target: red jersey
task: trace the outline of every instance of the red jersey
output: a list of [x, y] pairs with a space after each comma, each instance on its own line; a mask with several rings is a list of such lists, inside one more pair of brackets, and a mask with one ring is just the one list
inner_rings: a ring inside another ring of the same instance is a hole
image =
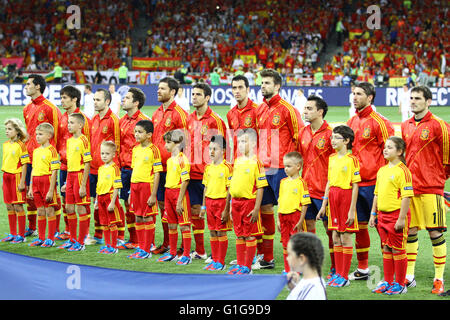
[[152, 117], [152, 121], [154, 125], [153, 142], [158, 148], [160, 150], [163, 166], [163, 170], [166, 171], [166, 167], [167, 159], [171, 157], [171, 154], [165, 149], [164, 134], [170, 131], [178, 129], [182, 129], [187, 130], [187, 121], [188, 113], [182, 108], [174, 101], [164, 110], [162, 105], [153, 113]]
[[414, 194], [438, 194], [443, 195], [446, 180], [448, 177], [450, 166], [450, 134], [450, 124], [428, 112], [420, 122], [415, 122], [414, 116], [401, 124], [402, 137], [406, 143], [406, 159], [407, 165], [412, 174]]
[[[68, 119], [69, 115], [66, 111], [60, 118], [59, 127], [59, 135], [57, 147], [58, 152], [60, 156], [61, 166], [61, 170], [67, 170], [67, 149], [66, 147], [67, 141], [72, 135], [68, 130]], [[85, 120], [84, 126], [82, 129], [82, 133], [90, 142], [91, 134], [91, 120], [77, 107], [73, 113], [79, 113], [83, 115]]]
[[23, 115], [28, 134], [29, 134], [29, 139], [26, 143], [27, 149], [30, 156], [30, 160], [32, 160], [33, 150], [40, 146], [37, 142], [35, 134], [37, 126], [42, 123], [46, 122], [51, 124], [54, 128], [54, 136], [49, 142], [54, 146], [56, 146], [58, 142], [59, 132], [59, 122], [61, 117], [61, 113], [59, 109], [47, 99], [42, 95], [33, 100], [27, 105], [23, 108]]
[[95, 115], [92, 120], [91, 141], [91, 152], [93, 160], [91, 161], [90, 172], [92, 174], [98, 174], [98, 168], [104, 164], [101, 158], [100, 150], [102, 141], [111, 141], [115, 143], [117, 147], [117, 152], [114, 161], [117, 165], [119, 163], [118, 154], [120, 154], [120, 135], [119, 120], [117, 116], [108, 108], [108, 110], [104, 117], [101, 120], [99, 114]]
[[376, 176], [379, 169], [387, 163], [383, 155], [384, 144], [389, 137], [394, 135], [395, 131], [391, 122], [378, 113], [374, 111], [370, 105], [360, 112], [356, 110], [356, 115], [347, 121], [347, 125], [353, 129], [355, 138], [353, 143], [352, 154], [357, 157], [360, 163], [360, 173], [361, 179], [360, 186], [366, 186], [375, 185], [376, 181]]
[[121, 167], [131, 168], [132, 154], [132, 150], [137, 144], [134, 134], [134, 130], [135, 126], [139, 121], [144, 120], [150, 120], [150, 118], [139, 110], [130, 117], [127, 113], [119, 120], [120, 134], [120, 151], [119, 156]]
[[189, 115], [187, 120], [190, 139], [190, 157], [191, 168], [190, 175], [191, 179], [195, 179], [202, 180], [205, 167], [207, 163], [210, 163], [209, 151], [208, 147], [212, 136], [219, 134], [226, 138], [226, 126], [223, 120], [209, 107], [208, 108], [204, 115], [199, 120], [195, 111]]
[[260, 158], [266, 168], [284, 168], [283, 161], [283, 156], [287, 153], [298, 149], [299, 131], [304, 125], [299, 112], [289, 103], [277, 94], [268, 101], [265, 98], [263, 103], [258, 108], [258, 133], [261, 141], [267, 141], [267, 143], [260, 143], [259, 147], [258, 158]]
[[331, 145], [332, 128], [325, 120], [321, 127], [317, 131], [313, 133], [310, 125], [301, 128], [299, 134], [299, 151], [303, 158], [303, 164], [302, 177], [307, 182], [309, 193], [311, 198], [320, 199], [323, 197], [328, 179], [328, 172], [329, 156], [335, 152]]
[[228, 127], [233, 130], [233, 146], [234, 148], [233, 159], [237, 159], [237, 134], [240, 129], [251, 128], [257, 130], [257, 111], [258, 105], [254, 102], [249, 99], [245, 107], [241, 109], [238, 108], [238, 105], [234, 106], [227, 114]]

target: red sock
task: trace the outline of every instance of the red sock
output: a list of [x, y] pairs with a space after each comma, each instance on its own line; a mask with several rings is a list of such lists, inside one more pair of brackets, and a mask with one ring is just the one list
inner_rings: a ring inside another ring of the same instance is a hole
[[218, 261], [219, 262], [223, 265], [225, 265], [225, 258], [227, 253], [228, 245], [228, 239], [227, 235], [225, 235], [223, 236], [218, 238], [219, 244], [219, 248], [218, 252], [219, 256]]
[[[164, 247], [168, 247], [169, 245], [169, 231], [168, 222], [166, 221], [162, 221], [163, 235], [163, 242], [162, 246]], [[176, 250], [176, 247], [175, 248]]]
[[210, 239], [211, 252], [212, 260], [215, 262], [219, 261], [219, 237], [215, 237], [211, 236]]
[[22, 211], [17, 213], [18, 227], [18, 235], [24, 237], [25, 232], [26, 220], [26, 216], [24, 211]]
[[110, 226], [109, 226], [111, 241], [111, 245], [113, 248], [117, 248], [118, 230], [117, 226], [118, 225], [114, 224]]
[[139, 248], [143, 250], [144, 250], [145, 244], [145, 223], [143, 222], [136, 222], [136, 231], [138, 243]]
[[262, 236], [256, 236], [257, 242], [257, 254], [259, 255], [264, 254], [264, 252]]
[[392, 252], [383, 252], [383, 266], [384, 280], [388, 282], [390, 284], [392, 284], [394, 280], [394, 262]]
[[85, 213], [87, 214], [80, 214], [79, 217], [79, 229], [78, 242], [83, 245], [84, 245], [84, 241], [89, 232], [90, 217], [89, 214]]
[[287, 256], [288, 256], [287, 252], [287, 248], [285, 247], [283, 247], [283, 253], [284, 267], [284, 271], [289, 272], [290, 270], [289, 264], [287, 260]]
[[128, 210], [125, 215], [126, 215], [127, 226], [129, 234], [129, 241], [132, 243], [137, 243], [137, 238], [135, 226], [136, 221], [134, 220], [136, 219], [134, 213], [133, 213]]
[[99, 220], [100, 222], [99, 215], [99, 211], [98, 209], [94, 209], [94, 237], [100, 239], [103, 237], [103, 233], [102, 226], [101, 227]]
[[150, 252], [151, 245], [154, 238], [155, 230], [155, 226], [153, 221], [148, 221], [150, 222], [145, 222], [145, 229], [144, 248], [143, 250], [147, 252]]
[[401, 251], [393, 254], [393, 258], [395, 273], [395, 279], [398, 284], [399, 282], [399, 285], [404, 286], [405, 285], [405, 281], [407, 268], [407, 260], [406, 251]]
[[340, 245], [334, 245], [334, 256], [335, 260], [336, 272], [337, 274], [342, 275], [343, 270], [343, 263], [342, 265], [343, 259], [343, 247]]
[[103, 232], [105, 244], [107, 246], [111, 246], [111, 234], [109, 226], [104, 226], [103, 228]]
[[183, 252], [183, 256], [190, 257], [191, 243], [191, 238], [192, 238], [190, 229], [189, 229], [185, 231], [182, 231], [182, 241], [184, 250]]
[[368, 229], [368, 224], [366, 223], [359, 223], [359, 230], [356, 234], [355, 239], [355, 247], [357, 255], [358, 264], [358, 268], [361, 269], [367, 269], [368, 267], [368, 259], [370, 244], [370, 239]]
[[55, 240], [56, 226], [56, 216], [52, 216], [54, 217], [48, 217], [48, 238], [54, 241]]
[[17, 235], [17, 220], [15, 211], [8, 211], [8, 219], [10, 231], [10, 234], [15, 235], [13, 236]]
[[256, 250], [256, 239], [252, 239], [254, 240], [246, 240], [245, 243], [246, 247], [245, 258], [245, 266], [247, 266], [251, 271], [252, 262], [255, 256]]
[[56, 222], [55, 220], [56, 226], [56, 230], [59, 234], [60, 230], [59, 226], [60, 226], [61, 213], [60, 210], [58, 214], [56, 212], [55, 215]]
[[204, 234], [205, 224], [204, 219], [201, 219], [197, 217], [192, 217], [192, 227], [194, 236], [195, 244], [195, 251], [200, 255], [201, 255], [205, 254], [204, 239]]
[[178, 234], [178, 230], [176, 229], [168, 229], [168, 234], [170, 250], [170, 254], [172, 255], [176, 255], [177, 253]]
[[238, 239], [240, 238], [236, 239], [236, 251], [237, 265], [242, 266], [245, 264], [246, 248], [245, 240], [243, 239]]
[[37, 217], [37, 213], [36, 209], [32, 211], [30, 210], [29, 210], [27, 215], [28, 221], [28, 228], [32, 230], [36, 230], [37, 224], [36, 225]]
[[68, 213], [67, 216], [68, 223], [70, 236], [70, 240], [73, 242], [76, 242], [77, 236], [77, 223], [78, 225], [77, 217], [76, 213]]
[[334, 268], [336, 270], [335, 258], [334, 249], [333, 241], [332, 236], [332, 231], [327, 231], [328, 241], [329, 251], [330, 255], [331, 265], [330, 269]]
[[38, 231], [39, 239], [41, 240], [45, 240], [46, 238], [46, 230], [47, 220], [45, 215], [43, 216], [38, 216]]
[[353, 247], [347, 247], [343, 246], [342, 249], [342, 272], [341, 276], [348, 280], [348, 274], [351, 266], [351, 262], [353, 253]]
[[264, 261], [269, 262], [274, 259], [273, 252], [273, 246], [275, 231], [275, 227], [274, 212], [273, 211], [260, 214], [261, 218], [261, 222], [264, 230], [264, 233], [262, 237], [263, 241]]
[[118, 234], [117, 238], [123, 240], [124, 240], [125, 236], [125, 228], [126, 220], [124, 211], [121, 205], [119, 204], [117, 207], [119, 212], [120, 220], [121, 221], [117, 224], [118, 230]]

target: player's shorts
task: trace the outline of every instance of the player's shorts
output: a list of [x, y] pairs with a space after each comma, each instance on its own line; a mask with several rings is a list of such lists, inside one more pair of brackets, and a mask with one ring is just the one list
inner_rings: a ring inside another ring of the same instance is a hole
[[212, 199], [205, 196], [205, 201], [207, 216], [207, 221], [208, 229], [212, 231], [221, 231], [223, 232], [232, 230], [232, 224], [231, 219], [225, 223], [222, 223], [222, 214], [225, 209], [226, 203], [226, 198], [216, 199]]
[[159, 185], [157, 193], [157, 200], [160, 201], [164, 202], [165, 198], [165, 188], [166, 178], [167, 172], [165, 171], [161, 172], [160, 171], [160, 176]]
[[3, 174], [3, 198], [5, 204], [24, 204], [26, 201], [26, 191], [19, 191], [18, 188], [21, 178], [21, 173], [14, 174], [5, 172]]
[[377, 218], [377, 230], [379, 234], [382, 246], [387, 246], [390, 248], [397, 250], [406, 250], [406, 244], [407, 240], [410, 221], [411, 216], [409, 210], [405, 221], [405, 227], [401, 230], [397, 232], [394, 228], [399, 216], [400, 210], [398, 210], [391, 212], [379, 212]]
[[203, 199], [204, 185], [202, 184], [202, 180], [192, 179], [191, 179], [188, 184], [187, 191], [189, 193], [190, 203], [191, 206], [196, 205], [200, 205], [203, 203]]
[[67, 179], [67, 170], [60, 170], [59, 173], [59, 182], [60, 192], [61, 196], [65, 198], [66, 194], [66, 192], [62, 192], [61, 189], [66, 183]]
[[96, 174], [89, 174], [89, 178], [90, 192], [90, 196], [93, 198], [95, 198], [97, 194], [96, 195], [96, 190], [98, 178], [98, 175]]
[[446, 210], [444, 198], [442, 195], [432, 194], [422, 194], [413, 196], [411, 199], [410, 207], [411, 213], [411, 219], [410, 228], [414, 228], [417, 227], [420, 231], [425, 229], [429, 231], [434, 230], [444, 232], [447, 230], [446, 221]]
[[179, 224], [180, 226], [187, 225], [191, 225], [191, 211], [189, 199], [189, 195], [186, 191], [183, 201], [183, 211], [180, 216], [176, 211], [176, 206], [180, 190], [179, 188], [174, 189], [166, 188], [165, 191], [165, 216], [169, 224]]
[[132, 169], [127, 167], [123, 167], [122, 169], [121, 167], [121, 175], [122, 187], [120, 191], [120, 195], [118, 196], [123, 200], [127, 202], [130, 194], [130, 186], [132, 173]]
[[264, 189], [264, 191], [262, 200], [261, 205], [271, 204], [278, 205], [279, 192], [280, 184], [281, 180], [287, 177], [286, 173], [285, 173], [284, 169], [269, 169], [266, 173], [266, 177], [268, 184]]
[[[316, 220], [317, 215], [320, 210], [322, 206], [323, 201], [322, 199], [310, 198], [311, 202], [311, 203], [308, 207], [305, 217], [305, 220]], [[327, 214], [322, 217], [321, 220], [324, 221], [328, 221], [328, 208], [326, 211]]]
[[329, 208], [328, 229], [330, 230], [334, 230], [338, 232], [354, 233], [359, 231], [358, 224], [358, 217], [355, 211], [355, 218], [353, 224], [349, 226], [345, 225], [348, 218], [348, 214], [351, 203], [352, 195], [352, 189], [342, 189], [338, 187], [330, 187], [328, 204]]
[[50, 188], [50, 183], [51, 175], [46, 175], [44, 176], [34, 176], [32, 182], [32, 186], [34, 201], [36, 208], [46, 207], [44, 208], [53, 207], [58, 207], [56, 188], [54, 189], [52, 200], [49, 202], [46, 201], [46, 196]]
[[254, 209], [256, 199], [236, 198], [232, 198], [232, 217], [234, 230], [237, 237], [244, 237], [259, 236], [263, 234], [263, 230], [261, 222], [261, 216], [259, 213], [257, 222], [251, 222], [251, 216], [248, 216], [250, 212]]
[[149, 198], [151, 194], [151, 184], [147, 182], [142, 182], [140, 183], [131, 183], [130, 203], [130, 207], [136, 216], [145, 217], [154, 216], [158, 214], [158, 208], [156, 204], [150, 208], [147, 203]]
[[[290, 238], [290, 236], [298, 232], [298, 230], [293, 228], [297, 225], [299, 221], [301, 216], [301, 212], [299, 211], [294, 211], [296, 212], [285, 214], [279, 214], [280, 227], [281, 241], [284, 248], [286, 248]], [[305, 219], [302, 226], [303, 231], [307, 231]]]
[[359, 188], [357, 201], [356, 206], [358, 221], [361, 222], [368, 222], [370, 219], [370, 214], [372, 209], [373, 201], [374, 197], [375, 185], [371, 185], [373, 186], [360, 186]]
[[112, 193], [106, 193], [108, 194], [98, 195], [97, 199], [98, 199], [98, 208], [99, 221], [100, 225], [105, 226], [121, 223], [121, 214], [120, 210], [123, 210], [120, 205], [119, 198], [116, 198], [114, 211], [108, 211], [107, 209], [112, 199]]
[[79, 171], [77, 172], [67, 172], [66, 189], [66, 195], [65, 200], [66, 204], [86, 205], [90, 205], [90, 192], [89, 177], [86, 186], [86, 197], [80, 197], [79, 193], [79, 189], [80, 189], [83, 176], [83, 171]]

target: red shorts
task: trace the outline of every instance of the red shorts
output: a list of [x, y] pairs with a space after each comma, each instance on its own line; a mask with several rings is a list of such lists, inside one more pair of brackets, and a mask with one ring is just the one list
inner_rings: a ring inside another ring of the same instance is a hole
[[51, 201], [47, 202], [45, 198], [50, 188], [50, 182], [51, 176], [48, 175], [44, 176], [36, 176], [32, 177], [32, 186], [34, 201], [36, 208], [47, 207], [58, 207], [57, 199], [56, 186], [53, 192], [53, 196]]
[[158, 214], [158, 207], [156, 203], [153, 207], [149, 207], [147, 203], [149, 198], [151, 194], [151, 183], [140, 182], [142, 183], [131, 183], [130, 190], [130, 207], [134, 214], [138, 216], [144, 217], [153, 216]]
[[208, 229], [214, 231], [232, 231], [232, 224], [231, 220], [227, 221], [226, 223], [222, 223], [222, 214], [225, 209], [226, 203], [226, 198], [216, 199], [212, 199], [205, 196], [205, 202], [207, 215], [207, 219]]
[[65, 199], [66, 204], [86, 205], [90, 205], [90, 188], [89, 177], [86, 184], [86, 196], [80, 198], [79, 192], [83, 176], [83, 171], [76, 172], [67, 172]]
[[3, 198], [5, 204], [24, 204], [26, 201], [26, 192], [25, 190], [21, 192], [18, 189], [21, 177], [21, 173], [13, 174], [5, 172], [3, 174]]
[[[290, 238], [290, 236], [298, 232], [298, 230], [293, 228], [296, 226], [299, 221], [301, 216], [301, 212], [299, 211], [295, 211], [295, 212], [287, 214], [281, 214], [279, 213], [281, 240], [283, 247], [286, 248]], [[305, 219], [302, 227], [303, 231], [307, 231], [306, 228], [306, 224]]]
[[358, 222], [357, 218], [356, 209], [354, 216], [355, 216], [353, 224], [349, 226], [345, 225], [348, 218], [348, 214], [351, 203], [352, 193], [352, 189], [343, 189], [336, 187], [331, 187], [329, 192], [329, 196], [328, 205], [329, 209], [328, 230], [334, 230], [340, 232], [354, 233], [359, 231]]
[[99, 195], [97, 196], [98, 202], [98, 207], [99, 221], [100, 225], [105, 226], [111, 225], [120, 223], [122, 219], [123, 213], [121, 213], [122, 208], [119, 202], [119, 197], [116, 197], [115, 206], [114, 211], [108, 211], [108, 207], [111, 202], [112, 198], [112, 193], [106, 193], [108, 194]]
[[232, 198], [232, 213], [233, 225], [235, 233], [237, 237], [243, 237], [258, 236], [263, 234], [263, 229], [261, 223], [261, 214], [259, 213], [257, 222], [251, 222], [251, 216], [248, 216], [254, 208], [256, 199], [236, 198]]
[[175, 189], [165, 188], [165, 197], [164, 201], [165, 205], [165, 217], [167, 218], [167, 222], [170, 224], [189, 225], [191, 224], [191, 212], [189, 196], [187, 191], [183, 200], [183, 213], [179, 216], [176, 211], [176, 206], [178, 199], [180, 189]]
[[393, 249], [398, 250], [406, 250], [406, 244], [411, 217], [409, 209], [405, 221], [405, 226], [401, 231], [396, 231], [394, 227], [399, 216], [400, 210], [398, 210], [391, 212], [385, 212], [379, 211], [377, 218], [377, 230], [380, 236], [381, 243], [383, 247], [386, 246]]

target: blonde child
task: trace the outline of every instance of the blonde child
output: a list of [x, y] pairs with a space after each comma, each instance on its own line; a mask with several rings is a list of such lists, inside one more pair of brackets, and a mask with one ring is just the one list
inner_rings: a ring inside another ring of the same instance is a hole
[[209, 147], [209, 154], [212, 162], [205, 167], [202, 184], [205, 186], [200, 216], [203, 219], [206, 214], [208, 227], [210, 231], [210, 238], [212, 261], [203, 269], [211, 271], [218, 271], [224, 269], [225, 261], [228, 245], [227, 231], [231, 231], [231, 222], [229, 218], [230, 203], [230, 197], [228, 189], [232, 172], [232, 165], [227, 162], [224, 158], [224, 152], [226, 149], [226, 139], [221, 135], [216, 135], [211, 137]]
[[232, 266], [227, 273], [230, 274], [248, 274], [252, 273], [252, 262], [256, 252], [256, 237], [263, 234], [261, 222], [260, 210], [264, 187], [268, 185], [263, 165], [257, 158], [254, 152], [257, 142], [257, 136], [255, 130], [251, 129], [244, 129], [239, 131], [237, 136], [238, 150], [241, 155], [235, 161], [233, 168], [233, 175], [231, 179], [229, 191], [232, 198], [232, 206], [231, 210], [233, 225], [236, 236], [236, 250], [237, 264]]
[[99, 222], [104, 232], [105, 246], [101, 247], [98, 253], [110, 254], [114, 254], [118, 252], [117, 244], [118, 232], [118, 225], [122, 222], [123, 210], [119, 202], [119, 192], [122, 187], [121, 174], [120, 168], [114, 161], [116, 153], [117, 147], [115, 143], [111, 141], [103, 141], [100, 147], [101, 157], [103, 164], [98, 171], [98, 180], [96, 188], [96, 196], [94, 208], [99, 214]]
[[21, 243], [26, 241], [25, 232], [26, 217], [23, 205], [26, 201], [26, 191], [25, 180], [27, 169], [27, 164], [31, 161], [25, 143], [28, 137], [25, 127], [21, 120], [14, 118], [5, 120], [5, 132], [8, 139], [3, 145], [2, 172], [3, 170], [3, 198], [7, 208], [10, 232], [5, 238], [1, 239], [2, 242]]
[[165, 142], [165, 149], [172, 155], [167, 161], [167, 171], [165, 187], [165, 214], [168, 222], [169, 232], [169, 241], [170, 251], [161, 256], [157, 262], [166, 262], [173, 261], [177, 256], [177, 250], [178, 234], [177, 227], [179, 224], [182, 236], [183, 254], [176, 263], [178, 265], [187, 265], [191, 263], [190, 251], [191, 247], [191, 209], [188, 192], [186, 193], [190, 178], [190, 166], [189, 161], [182, 151], [185, 145], [185, 137], [183, 131], [179, 129], [165, 133], [163, 137]]
[[157, 201], [156, 195], [158, 191], [160, 174], [163, 170], [161, 156], [159, 149], [152, 143], [153, 123], [149, 120], [141, 120], [135, 124], [134, 133], [136, 141], [139, 144], [132, 149], [132, 155], [131, 166], [132, 170], [129, 203], [136, 217], [136, 225], [135, 229], [139, 246], [134, 253], [128, 256], [130, 258], [139, 259], [143, 259], [151, 257], [150, 249], [154, 242], [155, 232], [155, 219], [158, 212]]
[[311, 202], [306, 182], [302, 178], [299, 173], [302, 167], [303, 161], [302, 157], [299, 152], [294, 151], [286, 154], [283, 158], [284, 168], [287, 177], [281, 180], [280, 185], [280, 190], [278, 202], [277, 230], [281, 233], [281, 238], [283, 249], [284, 264], [285, 268], [284, 272], [289, 272], [290, 268], [287, 259], [287, 247], [289, 239], [291, 235], [301, 231], [306, 231], [306, 226], [305, 217], [308, 206]]
[[383, 152], [384, 158], [390, 162], [378, 170], [371, 216], [369, 222], [369, 226], [376, 227], [381, 240], [383, 251], [383, 259], [384, 281], [379, 284], [372, 292], [377, 293], [383, 293], [390, 295], [403, 294], [407, 292], [407, 287], [405, 283], [407, 266], [406, 245], [410, 219], [410, 213], [409, 208], [410, 200], [414, 195], [412, 184], [412, 176], [410, 170], [406, 167], [404, 155], [407, 144], [399, 137], [392, 136], [386, 140]]
[[[58, 170], [60, 169], [60, 162], [58, 153], [54, 146], [49, 143], [54, 134], [54, 127], [49, 123], [42, 123], [36, 127], [36, 141], [40, 146], [33, 151], [31, 176], [32, 178], [27, 197], [33, 200], [37, 208], [38, 216], [38, 238], [33, 241], [29, 246], [51, 247], [55, 245], [56, 219], [55, 214], [55, 209], [58, 205], [56, 191], [56, 182]], [[47, 217], [48, 219], [48, 239], [45, 238], [47, 225]]]
[[352, 234], [358, 231], [358, 221], [356, 215], [356, 202], [358, 194], [358, 184], [361, 180], [359, 172], [359, 161], [350, 152], [354, 138], [354, 132], [349, 126], [341, 125], [334, 128], [331, 138], [331, 144], [336, 153], [330, 156], [329, 163], [328, 180], [325, 191], [324, 200], [317, 216], [318, 219], [325, 215], [327, 204], [329, 210], [328, 225], [328, 229], [332, 230], [336, 269], [336, 273], [328, 280], [327, 285], [334, 287], [342, 287], [350, 285], [348, 274], [351, 264], [353, 251], [352, 238]]
[[287, 258], [291, 270], [287, 275], [288, 283], [288, 287], [291, 291], [286, 300], [326, 300], [327, 298], [324, 280], [322, 279], [321, 274], [322, 266], [324, 258], [324, 251], [323, 246], [319, 238], [314, 233], [296, 233], [291, 236], [287, 246]]

